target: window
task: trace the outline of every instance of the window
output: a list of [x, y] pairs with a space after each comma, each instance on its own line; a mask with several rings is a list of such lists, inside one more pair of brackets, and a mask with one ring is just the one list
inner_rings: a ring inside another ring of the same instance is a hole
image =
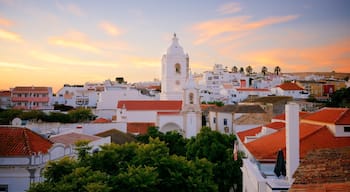
[[193, 98], [194, 98], [194, 94], [192, 93], [190, 93], [189, 96], [189, 103], [192, 104], [194, 103]]
[[0, 192], [8, 192], [8, 185], [0, 185]]
[[216, 121], [216, 117], [213, 118], [213, 122], [215, 125]]
[[350, 127], [344, 127], [344, 132], [350, 132]]
[[224, 125], [226, 126], [227, 124], [227, 119], [225, 117], [223, 120]]
[[181, 65], [178, 63], [175, 64], [175, 69], [176, 73], [180, 74], [181, 72]]

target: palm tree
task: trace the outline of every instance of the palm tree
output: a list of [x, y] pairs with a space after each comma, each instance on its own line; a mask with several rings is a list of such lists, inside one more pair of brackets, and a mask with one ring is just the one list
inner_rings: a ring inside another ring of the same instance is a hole
[[232, 67], [232, 72], [237, 73], [238, 72], [238, 68], [235, 66]]
[[265, 66], [263, 66], [261, 72], [263, 73], [264, 77], [268, 71], [267, 67]]
[[253, 70], [251, 66], [250, 65], [246, 67], [246, 73], [249, 75], [251, 75]]
[[244, 68], [242, 67], [241, 66], [239, 72], [242, 73], [244, 73]]
[[281, 68], [278, 66], [276, 66], [274, 70], [274, 73], [277, 75], [279, 75], [280, 71], [281, 73]]

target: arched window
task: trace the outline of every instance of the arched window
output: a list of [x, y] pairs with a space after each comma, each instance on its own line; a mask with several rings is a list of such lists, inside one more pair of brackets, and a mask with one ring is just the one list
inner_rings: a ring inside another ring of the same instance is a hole
[[181, 65], [178, 63], [176, 63], [175, 66], [175, 72], [179, 74], [181, 73]]
[[189, 95], [189, 103], [192, 104], [194, 103], [193, 98], [194, 100], [194, 95], [195, 94], [191, 93]]

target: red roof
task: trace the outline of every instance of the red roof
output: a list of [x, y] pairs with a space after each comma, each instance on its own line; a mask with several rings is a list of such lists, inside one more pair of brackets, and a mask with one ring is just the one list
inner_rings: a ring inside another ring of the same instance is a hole
[[304, 90], [304, 89], [295, 83], [287, 82], [284, 83], [277, 86], [277, 87], [281, 88], [283, 90]]
[[33, 155], [33, 153], [47, 153], [53, 144], [52, 142], [48, 140], [36, 133], [27, 128], [11, 127], [0, 127], [0, 156], [26, 156]]
[[262, 128], [262, 126], [254, 128], [244, 131], [240, 132], [237, 133], [237, 134], [241, 141], [244, 142], [245, 137], [248, 136], [254, 136], [259, 133], [261, 132]]
[[273, 122], [271, 123], [263, 126], [265, 127], [277, 130], [284, 128], [285, 128], [285, 123], [283, 122]]
[[122, 100], [118, 102], [117, 108], [123, 108], [123, 106], [125, 106], [127, 110], [178, 110], [180, 111], [182, 107], [182, 101], [168, 101], [164, 100], [158, 101], [153, 101], [135, 100]]
[[101, 137], [89, 135], [79, 133], [71, 132], [72, 133], [68, 133], [60, 135], [52, 136], [49, 140], [55, 143], [61, 143], [67, 146], [69, 145], [73, 145], [78, 141], [84, 140], [85, 141], [94, 141], [100, 139], [101, 139]]
[[134, 122], [135, 123], [127, 123], [127, 133], [140, 134], [146, 134], [147, 132], [149, 127], [155, 126], [155, 124], [154, 123], [146, 122], [142, 122], [138, 123]]
[[108, 123], [113, 122], [111, 120], [104, 118], [99, 118], [95, 119], [92, 123]]
[[[272, 118], [273, 119], [281, 120], [285, 120], [285, 113], [278, 115]], [[300, 111], [299, 114], [300, 119], [304, 119], [302, 118], [310, 114], [309, 112]]]
[[326, 123], [330, 123], [338, 125], [350, 125], [350, 109], [346, 108], [322, 108], [322, 109], [303, 118], [303, 120], [316, 121]]
[[10, 97], [11, 96], [11, 92], [9, 91], [0, 91], [0, 96], [3, 97]]
[[29, 92], [44, 93], [48, 93], [50, 88], [48, 87], [39, 87], [30, 86], [26, 87], [16, 87], [12, 89], [12, 92], [15, 93], [25, 93]]
[[[326, 126], [316, 125], [304, 123], [300, 123], [300, 158], [304, 158], [307, 152], [315, 149], [326, 148], [334, 148], [348, 146], [350, 145], [350, 137], [335, 137], [329, 130]], [[246, 147], [255, 158], [259, 160], [274, 160], [279, 149], [282, 149], [285, 154], [286, 148], [285, 127], [276, 132], [259, 138], [246, 144], [245, 143]], [[244, 133], [240, 133], [241, 135], [246, 134]]]

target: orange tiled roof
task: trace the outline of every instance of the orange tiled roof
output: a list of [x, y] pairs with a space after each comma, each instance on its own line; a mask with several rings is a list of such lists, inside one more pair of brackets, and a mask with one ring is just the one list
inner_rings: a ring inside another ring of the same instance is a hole
[[233, 89], [233, 85], [229, 83], [223, 83], [222, 85], [224, 89]]
[[12, 89], [12, 92], [17, 93], [22, 92], [20, 93], [24, 92], [22, 93], [31, 92], [35, 92], [48, 93], [49, 89], [49, 87], [39, 87], [29, 86], [27, 87], [16, 87]]
[[[285, 120], [285, 113], [283, 113], [281, 114], [276, 116], [271, 119], [284, 120]], [[299, 114], [300, 119], [301, 119], [306, 116], [310, 114], [309, 112], [300, 111]]]
[[104, 118], [99, 118], [95, 119], [92, 123], [108, 123], [113, 122], [111, 120]]
[[283, 90], [304, 90], [304, 89], [295, 83], [287, 82], [284, 83], [277, 86], [277, 87], [281, 88]]
[[283, 122], [273, 122], [271, 123], [263, 126], [265, 127], [277, 130], [284, 128], [285, 128], [285, 123]]
[[350, 124], [350, 109], [346, 108], [322, 108], [322, 109], [303, 118], [305, 120], [322, 122], [326, 123], [330, 123], [338, 125], [345, 125]]
[[[304, 123], [300, 123], [300, 158], [304, 158], [307, 152], [317, 149], [322, 148], [334, 148], [348, 146], [350, 145], [350, 137], [335, 137], [329, 130], [326, 126], [316, 125]], [[281, 149], [285, 152], [286, 148], [285, 128], [283, 128], [278, 131], [269, 135], [264, 136], [251, 142], [246, 144], [246, 148], [253, 154], [255, 158], [262, 161], [267, 160], [274, 160], [276, 156], [278, 150]], [[245, 133], [241, 133], [242, 135]]]
[[136, 100], [122, 100], [118, 102], [117, 108], [122, 108], [125, 104], [126, 109], [129, 110], [181, 110], [182, 106], [182, 101], [174, 101], [176, 100], [170, 101], [163, 100], [159, 101], [154, 101]]
[[293, 184], [289, 190], [294, 192], [301, 191], [350, 191], [350, 150], [350, 146], [341, 148], [333, 149], [322, 149], [316, 150], [309, 152], [306, 156], [301, 162], [298, 168], [293, 176], [294, 180]]
[[0, 91], [0, 96], [3, 97], [10, 97], [11, 96], [11, 92], [9, 91]]
[[146, 134], [148, 130], [149, 127], [154, 126], [156, 125], [153, 123], [148, 122], [144, 122], [138, 123], [134, 122], [132, 123], [127, 123], [127, 133], [140, 134]]
[[242, 142], [244, 142], [245, 137], [248, 136], [254, 136], [259, 133], [261, 132], [262, 128], [262, 126], [258, 126], [260, 127], [253, 128], [245, 131], [239, 132], [237, 134], [241, 141]]
[[89, 135], [79, 133], [71, 132], [72, 133], [68, 133], [60, 135], [52, 136], [49, 140], [55, 143], [61, 143], [67, 146], [69, 145], [73, 145], [78, 141], [84, 140], [87, 141], [94, 141], [100, 139], [101, 139], [101, 137]]
[[48, 140], [36, 133], [27, 128], [11, 127], [0, 127], [0, 156], [28, 156], [34, 153], [47, 153], [53, 144], [52, 142]]

